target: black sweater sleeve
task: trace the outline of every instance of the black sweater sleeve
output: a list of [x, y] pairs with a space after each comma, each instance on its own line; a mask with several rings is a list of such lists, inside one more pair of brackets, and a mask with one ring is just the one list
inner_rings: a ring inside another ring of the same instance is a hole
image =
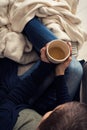
[[62, 75], [60, 76], [56, 76], [54, 82], [54, 84], [56, 88], [56, 93], [57, 101], [57, 105], [63, 104], [63, 103], [71, 101], [70, 96], [68, 92], [68, 88], [65, 81], [65, 77]]
[[[19, 104], [24, 102], [24, 100], [27, 100], [27, 95], [28, 97], [29, 98], [32, 94], [34, 90], [36, 93], [37, 87], [38, 86], [36, 86], [27, 79], [29, 84], [25, 85], [26, 84], [22, 84], [22, 86], [17, 86], [19, 87], [13, 90], [12, 91], [9, 95], [8, 98], [10, 99], [5, 99], [7, 100], [3, 101], [2, 105], [0, 105], [0, 129], [3, 130], [12, 130], [14, 125], [16, 122], [18, 115], [18, 113], [20, 110], [21, 105], [17, 106], [19, 105], [15, 105], [18, 104], [19, 102]], [[67, 87], [65, 81], [64, 76], [57, 76], [56, 78], [55, 76], [54, 84], [56, 88], [57, 92], [57, 105], [59, 105], [68, 101], [70, 101], [70, 97], [69, 96]], [[19, 110], [16, 109], [20, 108], [19, 109]], [[25, 109], [25, 106], [24, 107]]]
[[16, 87], [9, 93], [8, 98], [13, 102], [16, 104], [19, 104], [27, 102], [31, 96], [35, 94], [36, 93], [37, 93], [38, 88], [44, 80], [50, 73], [54, 68], [54, 65], [48, 63], [42, 62], [40, 60], [40, 64], [39, 62], [36, 67], [28, 77], [19, 83], [17, 87]]

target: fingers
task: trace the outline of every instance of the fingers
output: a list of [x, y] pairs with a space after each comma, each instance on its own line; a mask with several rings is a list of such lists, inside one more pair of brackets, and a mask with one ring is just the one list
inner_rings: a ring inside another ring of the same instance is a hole
[[42, 61], [45, 62], [50, 63], [48, 59], [47, 60], [46, 51], [46, 47], [43, 47], [40, 51], [41, 55], [40, 56]]
[[65, 70], [67, 67], [68, 67], [72, 59], [71, 55], [64, 63]]
[[72, 54], [72, 46], [71, 42], [67, 42], [68, 45], [70, 49], [70, 57]]
[[69, 65], [72, 59], [71, 55], [68, 59], [59, 65], [60, 66], [65, 70]]
[[69, 65], [72, 59], [71, 55], [67, 60], [62, 63], [57, 65], [55, 70], [55, 74], [58, 75], [64, 75], [66, 69]]

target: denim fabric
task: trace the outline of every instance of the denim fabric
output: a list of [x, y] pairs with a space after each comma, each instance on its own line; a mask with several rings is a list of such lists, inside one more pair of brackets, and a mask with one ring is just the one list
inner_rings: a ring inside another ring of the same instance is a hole
[[69, 66], [66, 70], [65, 75], [66, 81], [68, 88], [68, 90], [72, 100], [73, 100], [80, 86], [81, 78], [82, 80], [83, 71], [82, 64], [81, 66], [80, 62], [75, 59], [75, 57], [72, 57], [72, 60]]
[[[80, 84], [83, 73], [83, 70], [81, 65], [73, 56], [72, 60], [73, 59], [70, 64], [70, 65], [67, 69], [65, 73], [66, 85], [67, 83], [69, 94], [72, 100], [73, 100], [80, 86], [78, 85]], [[44, 92], [53, 81], [54, 77], [54, 73], [51, 73], [50, 77], [49, 75], [48, 78], [45, 79], [41, 86], [40, 92], [41, 93], [37, 95], [39, 96], [36, 95], [33, 99], [34, 100], [29, 102], [34, 102], [43, 92], [44, 94]], [[21, 76], [19, 78], [22, 80], [26, 78], [34, 69], [37, 65], [36, 63], [33, 67]], [[55, 100], [54, 98], [53, 100]]]

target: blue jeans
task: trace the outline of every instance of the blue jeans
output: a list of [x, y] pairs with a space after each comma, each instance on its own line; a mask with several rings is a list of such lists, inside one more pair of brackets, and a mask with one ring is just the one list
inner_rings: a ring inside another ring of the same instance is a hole
[[[37, 19], [39, 18], [34, 17], [32, 20], [27, 23], [23, 31], [24, 34], [33, 45], [37, 52], [39, 53], [41, 48], [47, 44], [45, 43], [47, 43], [55, 39], [58, 39], [55, 35], [40, 22], [41, 21]], [[83, 71], [81, 64], [73, 57], [72, 56], [72, 61], [67, 69], [65, 73], [66, 80], [69, 92], [69, 93], [70, 94], [72, 101], [77, 91], [82, 77]], [[27, 72], [22, 76], [21, 77], [21, 78], [24, 77], [22, 78], [26, 77], [30, 70]]]

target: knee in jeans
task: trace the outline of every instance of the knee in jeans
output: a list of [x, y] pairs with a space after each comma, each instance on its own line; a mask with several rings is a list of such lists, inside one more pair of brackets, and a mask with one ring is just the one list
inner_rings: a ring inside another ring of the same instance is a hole
[[83, 68], [79, 61], [75, 60], [73, 60], [70, 65], [69, 68], [69, 69], [72, 74], [73, 72], [75, 76], [75, 74], [80, 78], [82, 78], [83, 72]]

